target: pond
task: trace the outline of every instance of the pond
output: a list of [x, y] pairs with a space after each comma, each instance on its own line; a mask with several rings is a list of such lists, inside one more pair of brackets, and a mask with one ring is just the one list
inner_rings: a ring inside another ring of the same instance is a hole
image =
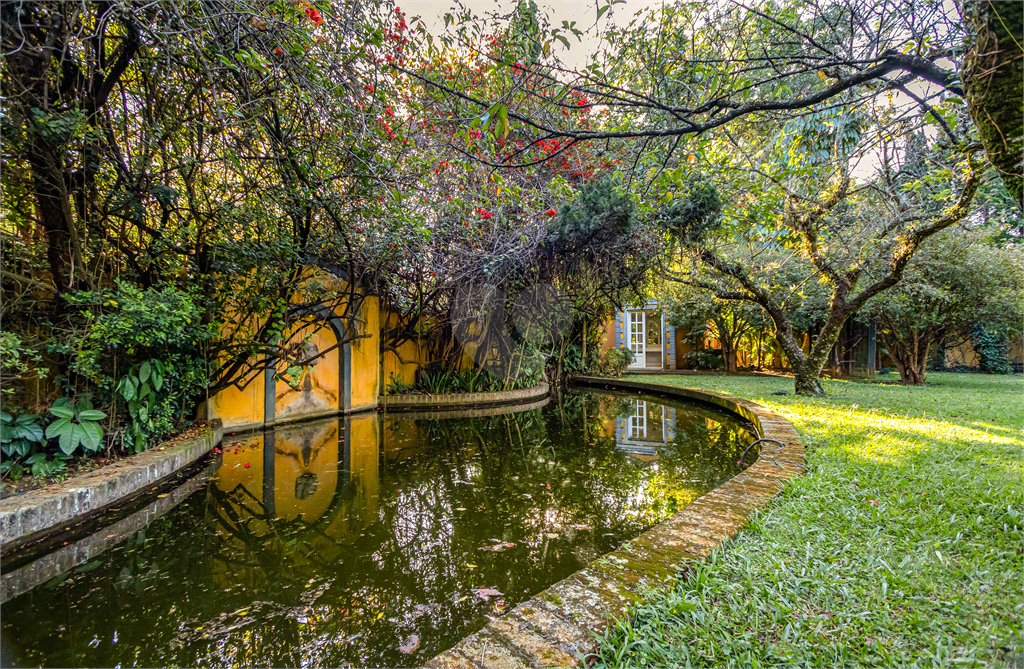
[[[753, 437], [735, 416], [709, 408], [633, 394], [570, 389], [538, 409], [461, 419], [373, 413], [289, 426], [271, 432], [225, 437], [221, 452], [179, 488], [162, 493], [118, 524], [91, 528], [88, 534], [106, 544], [85, 561], [2, 604], [2, 660], [7, 666], [417, 666], [502, 613], [654, 525], [739, 471], [738, 458]], [[31, 570], [33, 565], [5, 563], [5, 569]]]

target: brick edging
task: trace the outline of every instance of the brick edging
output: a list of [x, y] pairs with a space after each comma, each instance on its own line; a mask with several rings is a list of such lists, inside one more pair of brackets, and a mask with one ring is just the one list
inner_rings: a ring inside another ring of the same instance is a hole
[[507, 404], [527, 400], [540, 399], [549, 396], [550, 388], [546, 382], [533, 387], [515, 390], [478, 393], [462, 393], [415, 395], [380, 395], [379, 406], [385, 410], [398, 409], [428, 409], [465, 408], [487, 405]]
[[[705, 558], [726, 539], [736, 534], [754, 512], [768, 504], [780, 492], [786, 480], [802, 473], [800, 466], [784, 462], [772, 463], [759, 459], [751, 466], [699, 498], [673, 516], [521, 604], [426, 663], [427, 668], [477, 669], [499, 666], [511, 669], [531, 667], [580, 667], [580, 657], [598, 650], [598, 635], [616, 618], [621, 619], [644, 600], [642, 587], [674, 583], [680, 565]], [[614, 389], [637, 390], [713, 404], [752, 422], [761, 436], [782, 441], [784, 449], [775, 456], [803, 465], [805, 452], [794, 427], [781, 416], [753, 402], [714, 392], [620, 379], [574, 377], [575, 384]]]
[[62, 482], [0, 500], [0, 546], [5, 553], [14, 550], [44, 532], [77, 522], [101, 509], [108, 507], [172, 474], [206, 454], [222, 439], [223, 428], [218, 424], [201, 435], [170, 446], [158, 445], [144, 452], [87, 473], [76, 476]]

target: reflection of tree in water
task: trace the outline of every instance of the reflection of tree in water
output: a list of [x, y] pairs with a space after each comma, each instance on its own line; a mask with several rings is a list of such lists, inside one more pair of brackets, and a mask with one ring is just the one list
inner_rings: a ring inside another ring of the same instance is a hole
[[[111, 645], [85, 651], [97, 627], [109, 638], [116, 627], [125, 645], [139, 649], [128, 660], [145, 665], [223, 665], [227, 664], [400, 666], [420, 663], [482, 625], [500, 599], [508, 609], [671, 513], [676, 507], [734, 472], [739, 453], [748, 440], [718, 414], [686, 407], [677, 412], [676, 438], [650, 463], [639, 462], [615, 447], [614, 418], [631, 398], [592, 393], [567, 393], [544, 409], [484, 418], [436, 420], [383, 419], [379, 444], [344, 443], [337, 461], [363, 463], [339, 472], [332, 499], [318, 518], [282, 518], [264, 503], [279, 485], [299, 501], [323, 493], [326, 477], [315, 480], [299, 468], [256, 491], [239, 484], [226, 491], [209, 484], [204, 498], [194, 498], [150, 528], [64, 591], [69, 600], [87, 599], [93, 615], [108, 610], [122, 611], [109, 621], [77, 619], [81, 609], [67, 612], [66, 654], [48, 655], [48, 663], [66, 666], [123, 664], [127, 657]], [[419, 635], [422, 647], [414, 657], [398, 653], [398, 644], [411, 634]], [[40, 597], [32, 614], [48, 623], [55, 602]], [[495, 585], [504, 595], [485, 602], [470, 590]], [[304, 456], [305, 441], [293, 442], [305, 465], [316, 458]], [[516, 545], [485, 552], [499, 542]]]

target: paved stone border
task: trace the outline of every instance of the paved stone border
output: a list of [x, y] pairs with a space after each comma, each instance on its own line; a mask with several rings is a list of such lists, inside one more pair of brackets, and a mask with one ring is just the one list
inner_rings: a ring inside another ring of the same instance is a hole
[[529, 400], [537, 400], [548, 396], [550, 392], [549, 384], [542, 383], [531, 388], [508, 391], [477, 393], [432, 394], [424, 395], [407, 394], [395, 395], [383, 395], [379, 397], [379, 404], [384, 410], [427, 409], [444, 409], [450, 407], [454, 409], [483, 405], [509, 404]]
[[[426, 663], [427, 667], [449, 669], [515, 669], [531, 667], [578, 667], [582, 656], [597, 651], [597, 637], [614, 619], [628, 615], [632, 607], [644, 602], [644, 588], [674, 583], [680, 566], [705, 558], [725, 539], [735, 535], [753, 513], [768, 504], [781, 490], [786, 480], [802, 473], [800, 466], [782, 462], [775, 464], [761, 460], [690, 504], [677, 514], [521, 604]], [[718, 393], [629, 380], [578, 376], [573, 383], [589, 386], [640, 391], [712, 404], [737, 414], [754, 424], [760, 436], [780, 440], [786, 447], [774, 456], [804, 464], [804, 449], [793, 426], [782, 417], [754, 403]]]
[[[463, 409], [454, 407], [446, 410], [405, 410], [393, 413], [390, 417], [397, 417], [414, 420], [426, 419], [437, 420], [446, 420], [466, 418], [478, 418], [501, 415], [513, 414], [541, 408], [550, 403], [552, 397], [548, 395], [538, 400], [525, 402], [517, 404], [508, 404], [472, 407]], [[389, 417], [385, 413], [384, 417]]]
[[157, 446], [142, 453], [82, 475], [77, 476], [62, 482], [0, 500], [0, 547], [5, 553], [14, 550], [36, 538], [37, 533], [57, 529], [70, 523], [77, 523], [81, 518], [120, 501], [126, 497], [170, 475], [206, 454], [222, 439], [224, 429], [218, 424], [200, 436], [169, 446]]

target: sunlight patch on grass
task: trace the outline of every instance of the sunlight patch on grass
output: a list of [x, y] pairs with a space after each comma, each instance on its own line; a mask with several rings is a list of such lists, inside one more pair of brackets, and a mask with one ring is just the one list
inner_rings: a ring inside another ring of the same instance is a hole
[[606, 666], [1002, 666], [1024, 651], [1021, 623], [1024, 570], [1024, 490], [1022, 484], [1021, 400], [1024, 390], [1022, 377], [929, 374], [929, 387], [919, 388], [826, 380], [826, 398], [793, 397], [791, 379], [744, 377], [656, 377], [648, 380], [730, 393], [761, 403], [791, 420], [803, 437], [811, 472], [791, 483], [781, 496], [689, 579], [657, 601], [638, 610], [636, 619], [611, 631], [602, 648], [600, 662]]

